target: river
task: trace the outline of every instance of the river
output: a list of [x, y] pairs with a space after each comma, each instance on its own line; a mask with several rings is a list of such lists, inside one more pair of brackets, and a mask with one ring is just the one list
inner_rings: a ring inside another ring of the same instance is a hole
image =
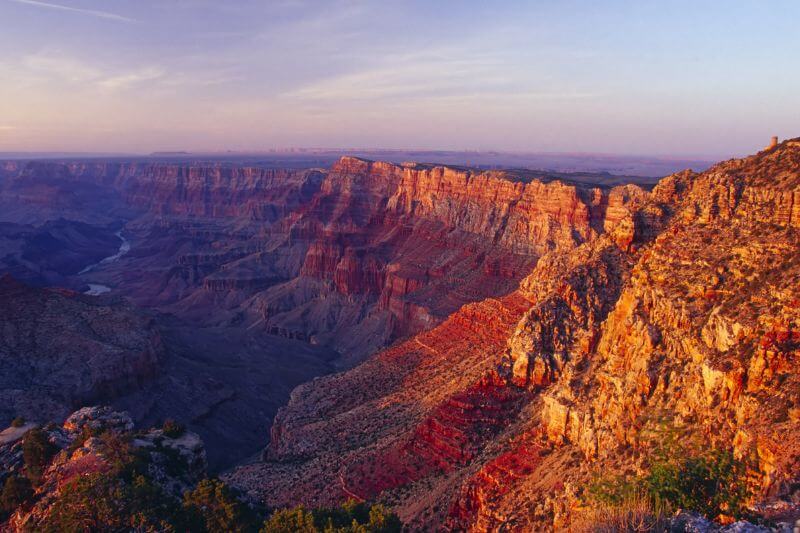
[[[131, 249], [130, 242], [122, 235], [122, 229], [115, 234], [121, 241], [120, 247], [116, 253], [103, 259], [97, 263], [88, 266], [79, 272], [79, 275], [85, 274], [93, 270], [97, 267], [117, 261]], [[92, 295], [100, 295], [108, 292], [112, 289], [104, 284], [88, 283], [89, 289], [83, 294]]]

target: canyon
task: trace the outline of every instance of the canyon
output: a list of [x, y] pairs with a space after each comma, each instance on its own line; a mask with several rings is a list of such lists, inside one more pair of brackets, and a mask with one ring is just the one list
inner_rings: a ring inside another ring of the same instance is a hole
[[[0, 189], [4, 239], [0, 240], [0, 269], [45, 299], [55, 297], [50, 287], [60, 287], [63, 306], [90, 305], [110, 321], [117, 310], [155, 330], [159, 344], [142, 375], [129, 376], [131, 386], [101, 386], [99, 382], [120, 383], [89, 364], [85, 372], [99, 375], [84, 395], [61, 395], [54, 380], [51, 409], [34, 409], [21, 401], [9, 404], [0, 423], [17, 416], [55, 421], [94, 398], [128, 410], [139, 424], [154, 424], [172, 417], [189, 424], [206, 441], [211, 470], [219, 470], [256, 454], [266, 445], [272, 418], [294, 387], [316, 376], [355, 366], [376, 351], [441, 323], [465, 304], [510, 293], [544, 253], [573, 247], [600, 232], [607, 207], [608, 174], [481, 170], [412, 163], [394, 164], [343, 156], [328, 169], [241, 165], [223, 161], [177, 163], [148, 160], [47, 160], [5, 163]], [[96, 333], [64, 318], [63, 323], [44, 321], [37, 334], [60, 339], [69, 328], [72, 344], [97, 342]], [[36, 346], [32, 367], [46, 375], [49, 368], [36, 362], [64, 355], [49, 346]], [[30, 305], [24, 298], [13, 305]]]
[[[643, 470], [652, 442], [648, 437], [664, 421], [756, 461], [752, 475], [758, 501], [800, 506], [800, 383], [797, 377], [800, 196], [800, 140], [789, 140], [745, 159], [725, 161], [702, 172], [682, 171], [659, 180], [611, 179], [604, 173], [482, 169], [411, 162], [387, 163], [345, 155], [326, 168], [247, 166], [224, 161], [60, 160], [4, 163], [0, 184], [0, 294], [2, 298], [0, 426], [19, 416], [39, 422], [57, 421], [84, 405], [106, 402], [146, 426], [177, 418], [204, 440], [210, 469], [265, 507], [338, 505], [347, 498], [387, 503], [412, 530], [488, 531], [565, 529], [585, 508], [586, 489], [598, 472], [629, 474]], [[119, 252], [121, 235], [131, 248], [113, 261], [102, 260]], [[100, 295], [82, 294], [98, 285], [110, 289]]]
[[589, 210], [590, 233], [547, 250], [513, 292], [465, 305], [439, 325], [378, 354], [352, 370], [313, 381], [294, 390], [288, 405], [279, 411], [263, 461], [239, 467], [225, 478], [268, 505], [323, 505], [349, 497], [387, 502], [413, 530], [489, 531], [570, 529], [572, 520], [586, 509], [587, 490], [599, 474], [633, 475], [644, 467], [664, 421], [684, 432], [753, 460], [751, 480], [763, 509], [781, 509], [771, 515], [792, 522], [800, 516], [800, 417], [800, 386], [795, 369], [798, 355], [798, 240], [800, 180], [800, 141], [791, 139], [751, 157], [723, 162], [699, 174], [687, 171], [664, 178], [650, 191], [633, 186], [617, 187], [602, 195], [600, 212]]

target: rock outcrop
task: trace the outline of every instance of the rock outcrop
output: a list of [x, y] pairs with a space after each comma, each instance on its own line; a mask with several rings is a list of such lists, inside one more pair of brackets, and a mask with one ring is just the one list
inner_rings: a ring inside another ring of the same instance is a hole
[[[134, 423], [128, 413], [115, 411], [107, 406], [84, 407], [69, 416], [63, 425], [50, 425], [41, 430], [42, 437], [51, 448], [49, 459], [28, 505], [20, 506], [1, 527], [4, 531], [25, 531], [38, 530], [48, 519], [60, 500], [78, 479], [96, 475], [120, 475], [114, 471], [122, 453], [140, 453], [140, 461], [147, 465], [147, 478], [166, 494], [180, 498], [184, 491], [193, 487], [206, 476], [206, 462], [203, 444], [197, 435], [187, 432], [175, 437], [169, 437], [160, 429], [144, 430], [131, 439]], [[12, 442], [0, 442], [0, 475], [22, 475], [23, 444], [33, 433], [27, 432]]]

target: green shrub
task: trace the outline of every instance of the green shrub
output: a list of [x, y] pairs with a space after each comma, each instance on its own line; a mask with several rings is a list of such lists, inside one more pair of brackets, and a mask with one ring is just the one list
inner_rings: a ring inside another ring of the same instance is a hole
[[165, 492], [147, 477], [149, 455], [143, 450], [138, 450], [131, 445], [131, 435], [105, 431], [97, 436], [95, 431], [84, 432], [79, 439], [82, 443], [91, 436], [99, 439], [102, 453], [111, 468], [106, 471], [84, 475], [69, 482], [51, 506], [51, 511], [39, 526], [42, 531], [49, 532], [72, 531], [188, 531], [188, 519], [177, 498]]
[[713, 449], [703, 454], [672, 457], [656, 461], [652, 466], [645, 480], [647, 489], [654, 499], [668, 503], [674, 508], [694, 511], [712, 518], [722, 514], [738, 518], [743, 516], [748, 501], [751, 495], [747, 482], [747, 468], [745, 462], [734, 459], [732, 451]]
[[338, 508], [325, 508], [309, 510], [302, 506], [276, 511], [264, 524], [260, 533], [285, 533], [298, 531], [304, 533], [399, 533], [402, 529], [402, 524], [398, 517], [379, 504], [372, 505], [351, 499]]
[[12, 475], [7, 478], [0, 494], [0, 517], [7, 516], [14, 512], [20, 506], [32, 498], [34, 492], [30, 480], [24, 477], [20, 477]]
[[681, 509], [700, 513], [712, 519], [724, 515], [740, 518], [746, 514], [746, 506], [751, 496], [747, 475], [748, 462], [734, 458], [731, 450], [706, 447], [670, 427], [657, 433], [647, 474], [632, 477], [620, 476], [605, 476], [597, 479], [588, 487], [587, 494], [592, 501], [605, 506], [618, 506], [638, 495], [643, 495], [656, 508]]
[[319, 531], [316, 526], [313, 514], [302, 506], [298, 506], [290, 509], [281, 509], [274, 512], [261, 528], [260, 533], [315, 533]]
[[[35, 528], [46, 533], [68, 531], [149, 531], [170, 532], [185, 531], [201, 533], [223, 531], [236, 533], [263, 532], [399, 533], [402, 526], [398, 518], [381, 505], [370, 505], [350, 500], [339, 508], [308, 510], [301, 507], [277, 511], [265, 522], [261, 510], [255, 510], [239, 499], [238, 493], [217, 479], [204, 479], [181, 500], [150, 480], [151, 451], [135, 448], [132, 444], [133, 435], [110, 432], [85, 431], [77, 440], [82, 444], [90, 437], [94, 438], [110, 468], [76, 477], [65, 484], [49, 506], [49, 512]], [[23, 442], [26, 478], [9, 478], [0, 494], [0, 511], [6, 515], [32, 499], [34, 484], [38, 483], [57, 448], [49, 442], [45, 432], [38, 428], [28, 432]], [[156, 442], [158, 452], [167, 456], [167, 463], [158, 463], [175, 476], [185, 475], [187, 467], [185, 460], [179, 460], [179, 452]]]
[[60, 497], [51, 505], [49, 513], [38, 527], [42, 532], [85, 531], [177, 531], [175, 525], [183, 525], [185, 521], [182, 516], [177, 500], [166, 494], [158, 487], [142, 476], [138, 476], [131, 483], [127, 483], [118, 477], [110, 476], [106, 473], [97, 473], [75, 478], [60, 491]]
[[166, 419], [163, 424], [162, 428], [164, 435], [170, 438], [178, 438], [186, 433], [186, 427], [182, 424], [172, 419]]
[[402, 523], [397, 515], [391, 512], [382, 505], [373, 505], [369, 512], [369, 522], [368, 524], [372, 531], [384, 533], [389, 533], [400, 532], [402, 529]]
[[49, 440], [47, 434], [39, 428], [35, 428], [27, 432], [23, 440], [22, 448], [26, 474], [34, 485], [39, 483], [44, 472], [52, 458], [58, 450]]
[[184, 498], [183, 507], [192, 525], [191, 531], [202, 531], [215, 532], [219, 531], [234, 532], [258, 531], [258, 519], [254, 512], [238, 499], [236, 493], [221, 481], [216, 479], [203, 479], [194, 490], [185, 494]]
[[100, 441], [101, 448], [103, 455], [110, 466], [113, 475], [120, 475], [125, 476], [128, 480], [132, 478], [134, 474], [142, 472], [144, 468], [139, 468], [140, 465], [136, 464], [136, 451], [132, 446], [130, 436], [121, 434], [116, 432], [107, 431], [102, 433], [97, 437]]

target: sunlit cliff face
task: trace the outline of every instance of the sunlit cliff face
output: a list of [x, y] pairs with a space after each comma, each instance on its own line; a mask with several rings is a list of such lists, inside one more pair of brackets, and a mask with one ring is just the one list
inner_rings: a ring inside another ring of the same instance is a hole
[[226, 478], [273, 505], [324, 504], [354, 495], [391, 501], [402, 518], [414, 526], [486, 532], [511, 524], [523, 531], [570, 528], [591, 496], [587, 489], [598, 476], [632, 477], [631, 471], [647, 468], [667, 423], [712, 448], [752, 459], [753, 502], [791, 499], [798, 476], [798, 378], [791, 366], [800, 353], [796, 284], [800, 275], [797, 243], [800, 142], [791, 139], [745, 159], [725, 161], [700, 174], [687, 171], [664, 178], [650, 192], [631, 185], [613, 189], [604, 202], [598, 232], [585, 241], [560, 247], [542, 256], [515, 292], [463, 306], [438, 326], [395, 345], [352, 370], [302, 385], [276, 417], [265, 463], [239, 467]]

